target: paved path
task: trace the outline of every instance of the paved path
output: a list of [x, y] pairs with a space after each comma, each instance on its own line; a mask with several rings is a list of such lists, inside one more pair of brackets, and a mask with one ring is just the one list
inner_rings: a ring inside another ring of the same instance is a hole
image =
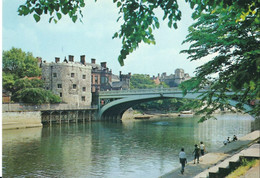
[[[238, 154], [236, 157], [232, 157], [238, 153], [243, 154], [248, 154], [252, 152], [252, 147], [247, 149], [251, 149], [251, 150], [244, 151], [240, 151], [246, 148], [254, 141], [260, 138], [260, 130], [256, 131], [252, 132], [241, 138], [235, 142], [232, 142], [227, 145], [220, 148], [217, 152], [205, 154], [204, 156], [200, 157], [200, 163], [198, 164], [193, 164], [193, 160], [186, 165], [184, 174], [182, 175], [180, 172], [181, 168], [179, 168], [168, 173], [160, 177], [165, 178], [174, 178], [181, 177], [185, 178], [196, 177], [198, 178], [203, 177], [207, 177], [208, 173], [208, 170], [218, 169], [219, 168], [214, 166], [221, 164], [219, 163], [223, 163], [219, 166], [224, 166], [228, 163], [225, 163], [230, 159], [237, 159]], [[254, 153], [256, 154], [260, 154], [259, 149], [259, 145], [257, 148], [257, 145], [254, 149]]]

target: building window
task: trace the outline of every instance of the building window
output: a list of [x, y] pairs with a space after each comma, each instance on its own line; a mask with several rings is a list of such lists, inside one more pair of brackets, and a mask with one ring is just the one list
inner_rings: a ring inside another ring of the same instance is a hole
[[76, 89], [77, 87], [77, 85], [75, 84], [73, 84], [73, 89]]
[[58, 89], [59, 88], [62, 88], [62, 84], [57, 84]]
[[57, 73], [53, 73], [53, 77], [57, 77]]
[[86, 79], [86, 75], [82, 75], [82, 78], [85, 79]]
[[82, 91], [86, 91], [86, 87], [84, 87], [83, 86]]
[[101, 78], [101, 83], [103, 84], [108, 83], [108, 78], [104, 76], [102, 77]]
[[71, 73], [71, 77], [74, 78], [75, 74], [76, 73]]
[[81, 97], [82, 101], [85, 101], [85, 96], [83, 96]]
[[62, 97], [62, 93], [60, 93], [60, 97]]
[[98, 84], [98, 76], [95, 76], [95, 84]]

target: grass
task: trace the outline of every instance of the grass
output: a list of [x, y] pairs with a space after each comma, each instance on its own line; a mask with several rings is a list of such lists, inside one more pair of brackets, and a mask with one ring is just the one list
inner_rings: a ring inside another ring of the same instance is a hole
[[260, 162], [260, 160], [256, 160], [256, 159], [249, 161], [248, 161], [245, 159], [242, 160], [242, 165], [240, 166], [235, 170], [229, 174], [226, 178], [236, 178], [242, 176], [251, 168], [257, 166], [259, 166]]

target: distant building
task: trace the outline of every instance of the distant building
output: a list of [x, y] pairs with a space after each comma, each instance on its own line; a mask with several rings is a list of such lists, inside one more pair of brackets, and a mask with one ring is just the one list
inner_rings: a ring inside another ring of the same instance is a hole
[[44, 80], [45, 89], [50, 90], [55, 94], [61, 97], [62, 101], [66, 103], [72, 104], [83, 105], [91, 105], [92, 98], [91, 91], [91, 65], [86, 65], [85, 60], [85, 56], [81, 56], [80, 62], [74, 62], [74, 56], [69, 55], [69, 61], [65, 58], [63, 62], [60, 62], [60, 58], [56, 57], [55, 62], [47, 63], [46, 62], [42, 63], [42, 80]]
[[153, 76], [153, 78], [152, 78], [157, 85], [158, 85], [162, 82], [164, 82], [171, 87], [176, 87], [182, 82], [190, 79], [191, 78], [188, 73], [184, 73], [184, 70], [179, 68], [177, 69], [176, 69], [174, 74], [171, 74], [167, 76], [165, 72], [160, 75], [159, 73], [157, 77]]
[[96, 59], [92, 58], [91, 61], [91, 63], [86, 63], [86, 64], [91, 66], [91, 84], [92, 82], [91, 92], [105, 91], [110, 90], [111, 90], [111, 86], [110, 84], [112, 80], [112, 70], [109, 70], [109, 69], [106, 62], [101, 62], [101, 64], [96, 64]]
[[11, 101], [11, 92], [8, 91], [4, 89], [2, 91], [2, 103], [10, 103]]
[[112, 90], [128, 90], [130, 87], [130, 83], [131, 73], [126, 74], [122, 74], [122, 73], [120, 70], [119, 76], [120, 77], [118, 77], [114, 75], [113, 78], [112, 85], [111, 83]]
[[159, 85], [161, 83], [160, 80], [160, 75], [159, 73], [157, 77], [153, 76], [153, 78], [152, 78], [156, 85]]

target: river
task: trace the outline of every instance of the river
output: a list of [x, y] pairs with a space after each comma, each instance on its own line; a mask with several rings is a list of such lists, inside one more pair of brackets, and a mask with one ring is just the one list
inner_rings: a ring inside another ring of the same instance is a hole
[[179, 117], [175, 118], [171, 117], [160, 117], [147, 120], [129, 121], [121, 123], [98, 122], [86, 123], [55, 125], [51, 127], [36, 128], [13, 130], [3, 130], [3, 136], [2, 140], [3, 148], [2, 156], [3, 172], [3, 177], [93, 177], [112, 178], [116, 177], [133, 178], [158, 177], [181, 166], [178, 161], [178, 154], [183, 146], [188, 157], [188, 161], [192, 161], [192, 153], [195, 143], [204, 142], [208, 152], [214, 151], [223, 146], [223, 142], [228, 136], [232, 137], [234, 134], [241, 137], [253, 130], [254, 119], [248, 115], [236, 114], [225, 114], [223, 115], [216, 115], [217, 120], [209, 120], [202, 123], [198, 123], [198, 118], [194, 117]]

